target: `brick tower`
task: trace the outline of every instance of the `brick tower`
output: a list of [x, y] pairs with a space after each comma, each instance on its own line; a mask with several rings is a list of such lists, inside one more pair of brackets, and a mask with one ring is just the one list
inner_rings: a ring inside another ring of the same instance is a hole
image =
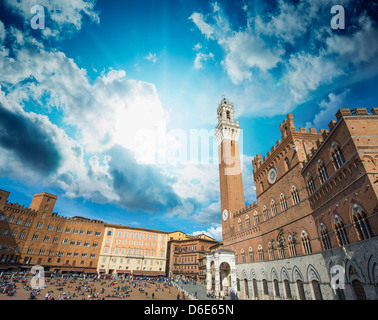
[[55, 205], [56, 199], [57, 201], [57, 197], [58, 196], [47, 193], [43, 192], [45, 193], [39, 193], [35, 194], [33, 198], [31, 203], [30, 208], [31, 209], [35, 210], [41, 214], [43, 213], [51, 215]]
[[222, 228], [223, 238], [228, 232], [232, 231], [233, 226], [230, 218], [230, 214], [245, 207], [245, 204], [241, 169], [239, 147], [238, 143], [240, 132], [239, 122], [234, 120], [234, 105], [225, 99], [223, 99], [219, 105], [217, 110], [218, 122], [215, 132], [215, 136], [218, 146], [220, 185], [221, 206], [222, 214]]

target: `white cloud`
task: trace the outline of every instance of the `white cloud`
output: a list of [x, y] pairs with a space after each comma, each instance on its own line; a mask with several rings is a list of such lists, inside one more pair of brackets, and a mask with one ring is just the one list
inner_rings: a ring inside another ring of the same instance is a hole
[[[360, 80], [360, 75], [369, 73], [376, 74], [378, 71], [378, 67], [374, 58], [378, 53], [378, 29], [369, 18], [362, 15], [359, 19], [360, 30], [350, 35], [340, 36], [333, 33], [325, 39], [325, 46], [315, 53], [305, 52], [300, 52], [292, 54], [287, 64], [287, 71], [284, 77], [284, 81], [288, 84], [291, 93], [295, 101], [299, 103], [307, 100], [310, 93], [314, 92], [322, 86], [332, 84], [336, 89], [347, 81], [349, 85], [356, 81]], [[339, 78], [348, 78], [344, 81], [334, 81]]]
[[215, 13], [221, 10], [221, 9], [218, 3], [216, 2], [215, 2], [211, 4], [213, 8], [213, 12]]
[[[231, 80], [235, 84], [239, 84], [245, 80], [251, 80], [252, 76], [252, 69], [257, 68], [262, 71], [265, 72], [275, 67], [281, 60], [281, 56], [284, 52], [279, 45], [272, 47], [267, 46], [265, 42], [256, 35], [252, 29], [248, 27], [246, 29], [238, 31], [232, 31], [230, 27], [230, 23], [220, 7], [218, 3], [213, 4], [214, 10], [213, 15], [210, 16], [214, 21], [213, 25], [208, 24], [205, 20], [202, 14], [194, 12], [190, 18], [204, 35], [208, 38], [216, 40], [225, 52], [225, 57], [222, 63]], [[199, 70], [202, 66], [201, 62], [203, 58], [203, 54], [197, 54], [195, 67]]]
[[305, 33], [311, 20], [314, 18], [314, 14], [318, 11], [319, 5], [315, 0], [308, 3], [304, 2], [300, 2], [295, 5], [282, 0], [278, 0], [278, 10], [279, 14], [275, 15], [272, 15], [270, 21], [263, 21], [260, 16], [256, 17], [256, 30], [260, 33], [272, 36], [276, 36], [280, 39], [292, 44]]
[[210, 52], [209, 54], [199, 53], [196, 54], [196, 57], [194, 63], [194, 68], [198, 70], [203, 68], [203, 61], [208, 61], [206, 60], [213, 59], [214, 57], [214, 55]]
[[331, 119], [333, 119], [338, 109], [343, 108], [345, 101], [347, 101], [349, 94], [350, 96], [351, 90], [347, 89], [337, 95], [331, 92], [328, 96], [328, 101], [324, 100], [319, 103], [320, 111], [314, 117], [313, 121], [306, 123], [306, 127], [309, 128], [311, 127], [322, 128], [325, 126], [327, 126]]
[[[9, 136], [16, 141], [23, 141], [22, 136], [27, 136], [27, 131], [22, 131], [15, 135], [10, 133], [11, 127], [5, 122], [1, 122], [3, 128], [0, 132], [8, 134], [2, 140], [2, 153], [6, 158], [0, 157], [0, 171], [11, 177], [21, 178], [27, 183], [35, 183], [39, 181], [45, 185], [60, 186], [68, 197], [80, 197], [100, 203], [116, 203], [122, 207], [143, 209], [147, 211], [157, 211], [182, 205], [181, 201], [171, 188], [172, 178], [162, 175], [160, 167], [146, 165], [155, 155], [156, 146], [155, 137], [158, 123], [168, 121], [168, 111], [163, 108], [154, 84], [127, 78], [125, 70], [112, 70], [104, 71], [90, 84], [85, 70], [78, 67], [76, 63], [62, 52], [57, 50], [48, 51], [42, 43], [17, 29], [9, 29], [13, 56], [2, 47], [4, 53], [0, 58], [1, 88], [3, 121], [8, 119], [31, 131], [34, 127], [38, 128], [32, 141], [34, 146], [39, 140], [46, 156], [40, 163], [39, 168], [37, 156], [24, 158], [24, 152], [6, 143]], [[62, 124], [67, 125], [74, 129], [69, 137], [63, 129], [59, 128], [48, 119], [50, 112], [62, 112]], [[48, 115], [42, 115], [24, 111], [24, 105], [32, 102], [42, 105], [40, 111]], [[11, 164], [6, 159], [13, 159]], [[23, 44], [19, 46], [21, 39]]]
[[[246, 11], [245, 25], [241, 24], [236, 27], [229, 22], [229, 18], [218, 3], [213, 4], [213, 10], [208, 14], [193, 13], [191, 19], [206, 38], [216, 41], [224, 52], [221, 62], [229, 78], [235, 85], [228, 94], [239, 107], [240, 115], [251, 115], [263, 111], [271, 116], [291, 112], [295, 107], [316, 97], [318, 93], [323, 94], [327, 85], [333, 91], [378, 74], [378, 62], [375, 58], [378, 53], [378, 26], [365, 12], [354, 14], [349, 18], [350, 24], [347, 34], [341, 34], [332, 30], [329, 24], [324, 24], [324, 15], [331, 15], [329, 11], [332, 1], [328, 0], [300, 1], [294, 4], [284, 0], [278, 0], [276, 11], [263, 11], [256, 7], [249, 9], [245, 4], [242, 9]], [[353, 2], [348, 0], [343, 3], [346, 7]], [[203, 66], [198, 62], [198, 67]]]
[[102, 77], [101, 79], [104, 84], [109, 84], [115, 81], [122, 81], [126, 76], [126, 72], [123, 70], [115, 70], [111, 69], [107, 72], [109, 73], [102, 72]]
[[[137, 153], [137, 159], [143, 162], [151, 163], [151, 157], [155, 156], [153, 152], [156, 148], [155, 134], [159, 123], [166, 123], [168, 119], [168, 112], [163, 108], [154, 84], [128, 79], [124, 70], [113, 70], [103, 71], [100, 76], [96, 78], [93, 84], [89, 83], [86, 70], [79, 68], [75, 62], [60, 51], [47, 51], [41, 43], [36, 43], [35, 39], [23, 34], [24, 46], [15, 48], [16, 58], [7, 55], [0, 59], [0, 72], [5, 75], [1, 80], [6, 84], [16, 84], [24, 80], [26, 84], [14, 86], [8, 94], [9, 98], [13, 97], [16, 102], [21, 103], [25, 100], [34, 99], [42, 104], [42, 97], [48, 101], [42, 107], [62, 110], [64, 114], [63, 122], [77, 128], [77, 140], [90, 152], [101, 152], [114, 145], [118, 144]], [[19, 30], [15, 29], [12, 34], [22, 34]], [[142, 144], [140, 139], [144, 139]]]
[[152, 54], [153, 53], [149, 53], [145, 58], [147, 60], [153, 63], [156, 63], [157, 62], [157, 58], [156, 53]]
[[0, 19], [0, 43], [3, 42], [6, 36], [6, 33], [4, 24]]
[[171, 219], [173, 215], [174, 216], [183, 217], [187, 218], [187, 217], [191, 216], [194, 210], [195, 209], [193, 204], [189, 202], [184, 202], [186, 203], [177, 206], [167, 211], [168, 219]]
[[205, 22], [203, 15], [200, 13], [195, 12], [188, 18], [194, 22], [201, 32], [203, 34], [209, 39], [213, 38], [214, 32], [214, 30], [212, 26]]
[[224, 62], [224, 66], [233, 83], [238, 84], [245, 80], [252, 80], [252, 72], [253, 68], [257, 68], [262, 71], [265, 72], [277, 66], [277, 65], [281, 60], [281, 56], [284, 52], [280, 47], [270, 48], [260, 39], [253, 34], [251, 30], [245, 30], [247, 31], [233, 33], [233, 36], [228, 38], [224, 41], [225, 45], [225, 49], [227, 53]]
[[174, 175], [176, 182], [172, 186], [176, 193], [183, 199], [194, 199], [199, 202], [213, 201], [219, 199], [219, 179], [218, 166], [211, 164], [203, 164], [205, 165], [197, 164], [188, 164], [174, 169]]
[[362, 63], [370, 61], [376, 57], [378, 53], [378, 29], [376, 24], [369, 18], [362, 14], [358, 21], [361, 28], [353, 34], [341, 37], [333, 34], [326, 39], [327, 49], [327, 54], [335, 54], [337, 57], [337, 62], [340, 64], [351, 63], [357, 66]]
[[[217, 168], [212, 166], [188, 164], [188, 160], [176, 164], [170, 163], [154, 163], [157, 153], [164, 152], [157, 147], [156, 138], [161, 125], [166, 125], [169, 120], [169, 112], [163, 107], [156, 89], [153, 84], [128, 78], [125, 70], [104, 70], [93, 82], [89, 82], [86, 70], [78, 67], [74, 60], [69, 58], [59, 50], [47, 50], [44, 44], [17, 29], [9, 29], [13, 57], [5, 50], [0, 60], [0, 73], [4, 75], [0, 84], [5, 87], [1, 92], [6, 108], [14, 113], [18, 111], [25, 123], [41, 122], [41, 140], [46, 136], [56, 154], [57, 162], [49, 168], [49, 175], [29, 170], [27, 164], [36, 165], [39, 161], [28, 162], [13, 150], [4, 149], [0, 158], [0, 171], [11, 177], [23, 178], [26, 182], [60, 187], [68, 197], [81, 197], [86, 200], [98, 203], [114, 203], [123, 208], [143, 210], [147, 212], [168, 212], [168, 214], [187, 218], [193, 217], [204, 202], [215, 200], [219, 197], [218, 174]], [[49, 120], [48, 116], [58, 110], [62, 115], [62, 125], [71, 127], [70, 135]], [[44, 115], [26, 113], [23, 108], [30, 101], [39, 104]], [[181, 141], [168, 132], [166, 150], [180, 148]], [[8, 159], [13, 159], [10, 165]], [[23, 45], [18, 45], [21, 40]]]
[[53, 0], [39, 0], [38, 3], [33, 0], [25, 0], [21, 1], [13, 0], [5, 0], [5, 4], [16, 13], [22, 17], [27, 25], [30, 25], [30, 21], [33, 16], [30, 12], [32, 7], [37, 4], [41, 6], [44, 8], [46, 19], [49, 19], [45, 23], [46, 28], [43, 30], [43, 34], [47, 37], [52, 36], [62, 36], [61, 31], [66, 31], [71, 32], [74, 30], [80, 30], [82, 26], [82, 21], [84, 16], [87, 16], [92, 22], [99, 23], [99, 15], [94, 10], [96, 0], [73, 0], [69, 1]]
[[204, 234], [209, 236], [216, 240], [217, 241], [221, 242], [222, 240], [222, 227], [220, 226], [216, 227], [212, 226], [206, 229], [207, 230], [196, 231], [191, 234], [194, 236]]
[[250, 204], [256, 201], [256, 189], [254, 183], [253, 177], [253, 173], [252, 160], [253, 160], [255, 156], [248, 156], [244, 154], [241, 155], [243, 165], [242, 170], [243, 185], [245, 202], [248, 204]]
[[290, 91], [296, 102], [300, 103], [306, 101], [310, 92], [317, 90], [320, 86], [332, 83], [335, 78], [345, 75], [347, 70], [343, 69], [334, 59], [327, 56], [323, 50], [318, 54], [314, 55], [306, 53], [298, 53], [291, 56], [288, 62], [288, 70], [284, 78], [288, 85], [289, 85]]
[[202, 47], [201, 43], [197, 43], [194, 47], [193, 50], [196, 51], [200, 50]]
[[[219, 198], [216, 202], [212, 202], [210, 205], [202, 207], [200, 211], [196, 214], [192, 216], [192, 219], [197, 222], [201, 224], [211, 224], [220, 225], [221, 223], [221, 207]], [[218, 188], [219, 190], [219, 186], [218, 184]]]

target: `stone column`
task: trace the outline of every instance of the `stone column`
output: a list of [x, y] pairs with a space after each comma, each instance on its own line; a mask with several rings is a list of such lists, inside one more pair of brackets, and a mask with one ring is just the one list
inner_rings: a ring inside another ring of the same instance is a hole
[[234, 266], [231, 266], [230, 275], [231, 273], [231, 283], [232, 289], [236, 294], [237, 290], [237, 285], [236, 270]]
[[215, 291], [217, 295], [220, 291], [220, 275], [219, 268], [218, 266], [215, 270]]
[[215, 261], [214, 265], [215, 269], [215, 291], [217, 295], [220, 291], [220, 270], [219, 259], [219, 255], [217, 252], [215, 255]]
[[207, 286], [207, 292], [210, 292], [212, 287], [212, 283], [211, 266], [211, 261], [209, 256], [207, 256], [206, 259], [206, 270], [207, 278], [206, 276]]
[[235, 293], [237, 292], [237, 281], [236, 272], [235, 255], [233, 254], [230, 258], [230, 264], [231, 282], [232, 288]]

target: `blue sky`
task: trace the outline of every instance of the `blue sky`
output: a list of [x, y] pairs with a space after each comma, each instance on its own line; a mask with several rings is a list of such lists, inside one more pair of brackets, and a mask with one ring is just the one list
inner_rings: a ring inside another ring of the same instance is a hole
[[[294, 114], [296, 127], [326, 128], [339, 107], [377, 107], [378, 53], [377, 5], [370, 1], [337, 1], [325, 0], [303, 1], [218, 1], [150, 0], [126, 1], [74, 0], [70, 1], [40, 0], [45, 16], [43, 29], [33, 29], [31, 8], [38, 2], [31, 0], [4, 0], [0, 5], [0, 188], [12, 192], [9, 201], [29, 205], [34, 193], [46, 191], [59, 196], [55, 211], [65, 216], [81, 215], [114, 223], [169, 231], [180, 230], [192, 235], [203, 231], [221, 241], [221, 230], [217, 154], [212, 137], [216, 121], [216, 108], [223, 95], [235, 104], [235, 112], [243, 131], [241, 145], [244, 184], [247, 204], [255, 200], [251, 161], [256, 154], [265, 155], [280, 137], [279, 125], [289, 112]], [[333, 5], [342, 5], [345, 10], [345, 29], [332, 29], [330, 23], [333, 16], [330, 12]], [[198, 144], [198, 133], [209, 143]]]

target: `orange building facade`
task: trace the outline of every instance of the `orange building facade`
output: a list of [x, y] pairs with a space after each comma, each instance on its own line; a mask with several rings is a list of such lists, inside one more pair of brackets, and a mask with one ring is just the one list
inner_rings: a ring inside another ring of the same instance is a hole
[[47, 193], [35, 194], [29, 208], [23, 206], [16, 203], [11, 203], [7, 201], [10, 193], [0, 189], [0, 268], [4, 270], [28, 270], [34, 265], [41, 265], [47, 271], [96, 273], [96, 269], [105, 228], [102, 221], [89, 219], [81, 217], [65, 218], [53, 212], [57, 196]]
[[[232, 286], [244, 299], [376, 299], [378, 278], [377, 248], [378, 218], [377, 186], [378, 116], [378, 109], [372, 109], [370, 114], [366, 109], [340, 109], [329, 125], [329, 130], [321, 130], [300, 128], [296, 129], [293, 116], [289, 114], [280, 126], [281, 137], [265, 156], [257, 155], [252, 162], [257, 201], [247, 206], [240, 204], [244, 198], [241, 176], [236, 169], [234, 174], [226, 174], [224, 167], [239, 168], [240, 161], [237, 149], [239, 124], [233, 119], [233, 105], [224, 99], [218, 107], [218, 125], [216, 131], [220, 161], [219, 169], [222, 213], [223, 251], [213, 252], [207, 259], [208, 290], [222, 291]], [[342, 267], [345, 283], [344, 288], [331, 287], [334, 266]], [[231, 155], [233, 161], [227, 160], [226, 155]], [[214, 274], [216, 279], [210, 282]], [[234, 136], [226, 133], [232, 131]]]

